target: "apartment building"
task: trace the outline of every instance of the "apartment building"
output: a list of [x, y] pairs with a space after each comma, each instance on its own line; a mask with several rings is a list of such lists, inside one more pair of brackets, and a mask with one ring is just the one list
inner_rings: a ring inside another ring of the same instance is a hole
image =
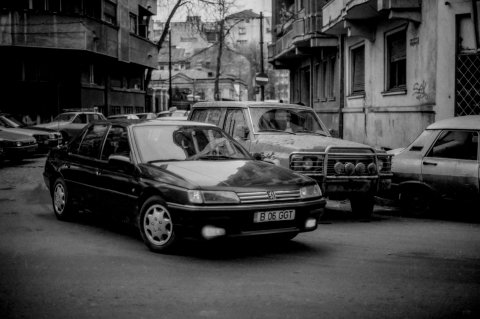
[[434, 0], [339, 0], [323, 1], [301, 0], [273, 0], [274, 43], [269, 48], [269, 61], [278, 68], [287, 68], [291, 70], [292, 102], [300, 101], [313, 107], [331, 129], [344, 138], [386, 148], [406, 147], [428, 124], [440, 119], [467, 114], [480, 114], [480, 69], [478, 13], [480, 2], [465, 0], [440, 1]]
[[27, 114], [41, 122], [47, 120], [66, 109], [97, 109], [107, 115], [111, 114], [140, 112], [150, 108], [146, 102], [145, 73], [148, 68], [155, 68], [157, 63], [157, 50], [151, 39], [151, 16], [156, 14], [156, 0], [7, 0], [0, 3], [0, 66], [2, 73], [0, 89], [2, 98], [1, 109], [8, 112]]

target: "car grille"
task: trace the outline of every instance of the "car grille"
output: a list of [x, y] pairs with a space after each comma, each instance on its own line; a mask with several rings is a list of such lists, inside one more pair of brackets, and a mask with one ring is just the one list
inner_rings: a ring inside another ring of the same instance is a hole
[[283, 191], [273, 191], [274, 195], [273, 197], [271, 193], [269, 197], [269, 192], [265, 191], [255, 192], [251, 192], [237, 193], [241, 203], [251, 203], [268, 202], [283, 201], [296, 200], [300, 198], [300, 190], [289, 190]]

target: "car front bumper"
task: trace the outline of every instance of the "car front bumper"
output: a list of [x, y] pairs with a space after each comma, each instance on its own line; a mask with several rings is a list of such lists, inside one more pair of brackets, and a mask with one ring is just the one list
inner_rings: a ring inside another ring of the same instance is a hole
[[[221, 205], [215, 206], [211, 205], [207, 206], [195, 205], [183, 205], [175, 203], [167, 203], [173, 214], [174, 221], [180, 232], [183, 237], [193, 237], [198, 238], [202, 237], [202, 228], [206, 226], [214, 226], [225, 230], [225, 236], [230, 237], [241, 237], [272, 234], [287, 233], [296, 233], [316, 230], [317, 223], [324, 211], [326, 200], [322, 198], [317, 200], [294, 202], [264, 203], [260, 204]], [[288, 220], [254, 223], [254, 213], [261, 212], [279, 211], [280, 210], [295, 210], [295, 218], [292, 220]], [[312, 218], [316, 221], [314, 227], [306, 227], [307, 220]]]
[[27, 157], [33, 154], [37, 149], [37, 144], [32, 144], [34, 145], [30, 145], [18, 147], [3, 147], [3, 152], [5, 157], [10, 159], [21, 158]]

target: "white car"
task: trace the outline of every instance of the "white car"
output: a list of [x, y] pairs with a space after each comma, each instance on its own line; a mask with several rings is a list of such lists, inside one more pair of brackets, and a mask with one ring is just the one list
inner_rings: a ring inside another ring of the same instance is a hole
[[452, 118], [436, 122], [427, 127], [406, 149], [389, 151], [395, 155], [392, 160], [392, 171], [394, 175], [392, 183], [392, 187], [397, 190], [398, 198], [402, 207], [406, 212], [418, 215], [423, 214], [431, 210], [435, 204], [440, 204], [442, 199], [452, 199], [480, 203], [479, 153], [480, 115], [472, 115]]

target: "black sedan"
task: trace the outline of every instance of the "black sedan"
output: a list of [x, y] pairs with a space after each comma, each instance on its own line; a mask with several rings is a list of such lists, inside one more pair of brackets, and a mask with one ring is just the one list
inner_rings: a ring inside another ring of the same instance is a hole
[[27, 135], [19, 134], [6, 131], [0, 128], [0, 160], [4, 159], [15, 160], [20, 160], [24, 158], [32, 155], [37, 149], [37, 144], [35, 139]]
[[57, 148], [62, 142], [62, 136], [60, 133], [50, 129], [45, 129], [32, 127], [28, 127], [20, 121], [13, 116], [9, 114], [4, 113], [0, 113], [0, 128], [4, 131], [18, 134], [27, 135], [35, 138], [36, 142], [38, 146], [38, 151], [43, 153], [47, 152], [50, 148]]
[[314, 230], [325, 205], [319, 186], [313, 179], [265, 162], [254, 160], [244, 148], [219, 128], [208, 124], [183, 121], [102, 121], [90, 124], [65, 147], [50, 152], [45, 164], [44, 179], [51, 193], [55, 215], [61, 220], [71, 219], [79, 210], [104, 212], [133, 223], [137, 226], [146, 245], [153, 251], [163, 251], [171, 249], [180, 238], [193, 237], [208, 239], [223, 237], [273, 235], [278, 238], [291, 239], [299, 233]]

